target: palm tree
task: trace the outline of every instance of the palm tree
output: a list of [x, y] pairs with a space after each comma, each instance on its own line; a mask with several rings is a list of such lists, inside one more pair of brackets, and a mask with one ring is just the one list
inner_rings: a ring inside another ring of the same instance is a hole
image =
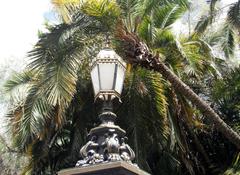
[[[93, 97], [89, 75], [89, 63], [101, 46], [102, 40], [107, 33], [113, 37], [113, 44], [132, 66], [128, 65], [128, 74], [123, 94], [123, 104], [117, 108], [117, 112], [130, 137], [130, 141], [136, 151], [138, 164], [154, 174], [158, 172], [176, 174], [182, 162], [187, 171], [191, 174], [199, 172], [194, 165], [196, 158], [191, 153], [185, 130], [191, 131], [192, 126], [196, 126], [197, 121], [194, 109], [195, 104], [207, 116], [214, 116], [212, 120], [217, 123], [217, 127], [234, 143], [239, 146], [238, 135], [225, 125], [206, 103], [204, 102], [169, 69], [166, 64], [177, 74], [183, 78], [199, 82], [206, 72], [213, 73], [211, 49], [205, 42], [197, 38], [193, 40], [186, 39], [178, 40], [173, 36], [170, 30], [171, 25], [187, 8], [187, 2], [182, 0], [168, 1], [149, 1], [137, 0], [125, 1], [91, 0], [67, 9], [69, 21], [56, 26], [48, 26], [49, 32], [40, 34], [39, 41], [29, 55], [31, 61], [25, 72], [15, 75], [5, 86], [6, 90], [10, 92], [23, 85], [26, 92], [22, 99], [18, 100], [8, 114], [11, 124], [15, 146], [23, 153], [29, 155], [31, 161], [24, 171], [39, 174], [53, 174], [59, 169], [71, 166], [79, 159], [78, 152], [86, 137], [86, 130], [90, 129], [97, 120], [95, 116], [95, 109], [92, 103]], [[202, 148], [201, 144], [192, 131], [191, 135], [198, 146], [198, 151], [208, 159]], [[137, 64], [147, 69], [136, 68]], [[225, 131], [232, 132], [226, 135]], [[126, 119], [126, 115], [132, 116]], [[152, 52], [147, 48], [151, 47]], [[187, 97], [191, 102], [187, 101]]]
[[[211, 96], [212, 100], [214, 103], [214, 108], [218, 110], [231, 127], [238, 131], [240, 131], [240, 126], [239, 99], [239, 90], [240, 78], [239, 74], [240, 72], [240, 68], [238, 67], [233, 70], [231, 70], [226, 73], [225, 74], [221, 80], [215, 80], [213, 84], [213, 88], [211, 90]], [[234, 160], [230, 167], [228, 169], [224, 174], [230, 174], [228, 175], [237, 174], [240, 172], [239, 165], [240, 165], [239, 158], [239, 149], [235, 152], [228, 152], [230, 151], [225, 152], [224, 150], [235, 150], [227, 143], [226, 142], [223, 150], [221, 154], [226, 156], [227, 158], [230, 154], [234, 154]], [[223, 139], [219, 138], [218, 140], [223, 143]], [[229, 162], [224, 165], [229, 166]]]
[[218, 114], [214, 112], [212, 108], [191, 90], [191, 88], [189, 87], [176, 76], [161, 60], [161, 57], [156, 53], [152, 52], [146, 44], [134, 33], [130, 31], [126, 31], [126, 27], [122, 24], [118, 24], [121, 26], [117, 28], [116, 37], [121, 41], [125, 49], [125, 56], [126, 60], [132, 64], [136, 64], [146, 68], [152, 70], [159, 72], [171, 83], [175, 90], [181, 93], [193, 103], [196, 107], [200, 109], [205, 116], [209, 116], [212, 121], [216, 126], [217, 129], [221, 132], [233, 143], [239, 148], [240, 142], [240, 135], [233, 130], [220, 118]]
[[123, 41], [128, 42], [128, 46], [132, 44], [131, 48], [127, 48], [130, 53], [125, 53], [128, 57], [128, 61], [133, 64], [137, 64], [148, 69], [153, 70], [159, 72], [172, 84], [176, 91], [180, 92], [181, 93], [193, 103], [196, 107], [200, 109], [205, 116], [210, 116], [212, 121], [216, 126], [217, 129], [221, 132], [233, 143], [239, 148], [240, 142], [240, 138], [238, 133], [237, 133], [233, 130], [221, 119], [217, 113], [215, 113], [213, 109], [196, 94], [183, 82], [165, 65], [164, 65], [162, 61], [160, 61], [159, 57], [153, 53], [149, 51], [148, 47], [135, 37], [130, 35], [125, 35], [126, 39]]
[[[216, 4], [217, 4], [219, 0], [212, 0], [210, 4], [210, 8], [209, 11], [207, 15], [202, 16], [195, 28], [195, 34], [199, 35], [207, 40], [211, 46], [218, 46], [220, 51], [223, 51], [225, 58], [229, 60], [229, 59], [234, 57], [235, 51], [237, 47], [239, 31], [239, 9], [240, 1], [234, 2], [230, 4], [220, 8], [216, 8]], [[228, 10], [225, 19], [221, 19], [222, 17], [222, 12], [226, 10]], [[215, 28], [212, 32], [211, 28]], [[211, 33], [211, 35], [207, 34]]]

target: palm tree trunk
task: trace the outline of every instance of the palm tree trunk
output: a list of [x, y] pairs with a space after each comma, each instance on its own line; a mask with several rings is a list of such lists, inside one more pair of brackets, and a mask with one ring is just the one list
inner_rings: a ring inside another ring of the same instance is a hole
[[240, 135], [236, 132], [222, 120], [218, 114], [214, 112], [214, 110], [203, 100], [188, 86], [182, 81], [162, 62], [160, 60], [158, 56], [152, 54], [149, 50], [146, 44], [140, 41], [134, 34], [130, 33], [121, 33], [121, 39], [124, 45], [124, 51], [128, 61], [134, 65], [138, 65], [147, 69], [156, 71], [162, 74], [163, 77], [171, 83], [175, 90], [182, 94], [189, 100], [206, 116], [207, 116], [220, 132], [240, 150]]
[[167, 66], [162, 63], [159, 60], [155, 66], [152, 66], [152, 69], [159, 72], [171, 83], [175, 90], [182, 94], [189, 100], [194, 104], [195, 104], [200, 111], [206, 116], [209, 116], [209, 120], [211, 120], [215, 125], [218, 130], [227, 138], [233, 143], [237, 146], [238, 149], [240, 149], [240, 137], [238, 133], [237, 133], [224, 122], [217, 113], [215, 113], [213, 109], [203, 100], [196, 94], [194, 93], [192, 89], [179, 79]]

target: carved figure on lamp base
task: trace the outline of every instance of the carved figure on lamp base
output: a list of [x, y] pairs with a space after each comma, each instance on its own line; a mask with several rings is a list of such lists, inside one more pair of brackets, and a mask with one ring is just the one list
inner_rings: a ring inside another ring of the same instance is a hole
[[116, 116], [114, 113], [110, 112], [105, 112], [100, 114], [100, 117], [102, 122], [99, 126], [92, 129], [89, 134], [90, 141], [86, 142], [88, 143], [82, 147], [80, 151], [80, 156], [81, 154], [82, 159], [77, 162], [76, 166], [86, 166], [101, 163], [107, 162], [124, 161], [131, 163], [135, 157], [134, 151], [131, 149], [129, 145], [124, 142], [128, 139], [125, 136], [125, 131], [123, 130], [118, 126], [114, 124], [114, 119], [115, 121]]

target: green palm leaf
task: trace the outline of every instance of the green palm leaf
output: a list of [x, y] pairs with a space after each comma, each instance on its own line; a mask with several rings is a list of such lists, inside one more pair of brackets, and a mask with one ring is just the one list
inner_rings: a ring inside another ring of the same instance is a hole
[[239, 29], [240, 27], [240, 1], [239, 1], [235, 3], [230, 7], [230, 8], [228, 12], [227, 19], [231, 25], [232, 24], [236, 29]]
[[114, 24], [116, 24], [117, 20], [119, 17], [121, 13], [120, 9], [116, 1], [102, 0], [97, 1], [95, 0], [89, 0], [84, 2], [83, 2], [81, 6], [81, 10], [86, 14], [90, 16], [94, 17], [100, 21], [105, 27], [106, 28], [102, 30], [105, 32], [106, 32], [110, 30], [113, 30]]
[[194, 32], [198, 34], [199, 35], [203, 34], [207, 29], [210, 24], [211, 24], [213, 17], [214, 16], [209, 15], [205, 15], [203, 16], [202, 16], [195, 27]]
[[230, 26], [226, 25], [223, 29], [223, 36], [221, 45], [223, 49], [225, 55], [227, 59], [228, 58], [229, 58], [234, 55], [235, 41], [234, 32]]
[[213, 11], [214, 11], [216, 3], [220, 0], [211, 0], [210, 6], [210, 10]]
[[124, 18], [123, 18], [126, 26], [128, 31], [132, 31], [132, 32], [136, 31], [137, 28], [140, 22], [143, 11], [142, 6], [141, 7], [140, 2], [143, 0], [118, 0], [117, 2], [119, 5], [121, 9], [122, 13], [121, 13]]
[[187, 9], [186, 6], [181, 6], [177, 4], [172, 4], [170, 3], [166, 5], [161, 7], [161, 6], [155, 9], [154, 14], [154, 18], [153, 16], [154, 22], [155, 27], [160, 28], [165, 28], [171, 25], [185, 12], [186, 12]]
[[36, 71], [35, 73], [31, 71], [25, 71], [21, 73], [14, 73], [12, 77], [5, 82], [4, 86], [4, 90], [7, 92], [11, 92], [16, 88], [23, 85], [30, 83], [32, 81], [33, 81]]
[[[26, 148], [30, 142], [36, 138], [40, 138], [44, 131], [44, 127], [48, 119], [46, 119], [50, 116], [48, 115], [51, 109], [51, 107], [47, 102], [46, 104], [46, 99], [38, 97], [39, 89], [37, 85], [31, 87], [28, 93], [25, 103], [23, 107], [23, 112], [21, 116], [20, 117], [16, 115], [12, 116], [16, 123], [15, 124], [16, 128], [18, 132], [15, 136], [16, 138], [16, 146], [18, 146], [22, 148]], [[14, 117], [18, 117], [15, 120]]]

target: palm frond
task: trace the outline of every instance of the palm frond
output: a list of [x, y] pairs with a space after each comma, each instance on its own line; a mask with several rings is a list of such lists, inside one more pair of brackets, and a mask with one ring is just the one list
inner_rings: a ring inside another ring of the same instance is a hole
[[237, 29], [239, 29], [240, 27], [240, 1], [239, 1], [235, 3], [229, 8], [229, 10], [227, 16], [227, 21]]
[[211, 35], [207, 35], [209, 34], [202, 36], [202, 39], [206, 42], [211, 46], [212, 46], [212, 47], [217, 45], [221, 42], [222, 36], [223, 35], [221, 30], [219, 30], [212, 32]]
[[216, 3], [220, 0], [211, 0], [210, 6], [210, 10], [213, 11], [214, 11]]
[[32, 70], [37, 70], [43, 66], [45, 66], [48, 62], [52, 60], [54, 55], [57, 51], [57, 47], [59, 46], [59, 40], [60, 38], [68, 27], [68, 25], [64, 24], [54, 27], [52, 27], [50, 33], [43, 34], [39, 37], [41, 37], [36, 45], [35, 45], [33, 50], [29, 52], [28, 56], [31, 58], [31, 63], [27, 66]]
[[101, 0], [97, 0], [99, 1], [93, 0], [90, 0], [83, 2], [80, 9], [86, 14], [93, 17], [97, 18], [105, 27], [105, 32], [113, 30], [114, 23], [115, 25], [117, 21], [117, 20], [120, 16], [121, 12], [120, 8], [116, 2], [117, 1]]
[[[78, 75], [77, 75], [80, 64], [82, 59], [81, 53], [83, 50], [84, 44], [86, 44], [86, 36], [82, 35], [82, 32], [74, 30], [73, 32], [68, 33], [68, 25], [61, 25], [53, 29], [52, 32], [43, 36], [36, 45], [34, 49], [29, 54], [31, 62], [28, 66], [31, 70], [38, 70], [41, 75], [40, 83], [46, 88], [43, 88], [47, 98], [48, 102], [54, 106], [59, 105], [65, 106], [69, 104], [72, 98], [76, 91], [76, 83]], [[82, 28], [87, 25], [86, 23]], [[84, 23], [84, 19], [82, 22]]]
[[211, 63], [214, 57], [213, 56], [211, 47], [204, 41], [202, 40], [198, 40], [194, 41], [186, 42], [183, 44], [183, 49], [186, 55], [186, 59], [185, 68], [184, 72], [188, 75], [187, 76], [198, 78], [202, 77], [205, 74], [209, 71], [210, 74], [210, 72], [215, 70], [214, 67], [211, 66]]
[[155, 27], [160, 28], [165, 28], [171, 25], [185, 12], [186, 12], [187, 8], [185, 6], [181, 6], [177, 4], [173, 4], [169, 3], [170, 4], [165, 5], [161, 7], [161, 6], [157, 8], [156, 9], [154, 13], [154, 18], [153, 16]]
[[211, 23], [213, 18], [213, 16], [209, 15], [206, 15], [202, 16], [195, 27], [194, 32], [198, 34], [199, 35], [203, 34], [207, 29]]
[[164, 29], [157, 29], [156, 28], [155, 33], [153, 40], [154, 44], [153, 45], [154, 48], [161, 48], [161, 47], [163, 48], [172, 44], [175, 43], [175, 39], [173, 34], [170, 30]]
[[[155, 102], [156, 108], [158, 112], [159, 116], [163, 117], [162, 118], [162, 123], [165, 123], [162, 125], [166, 127], [164, 128], [163, 128], [162, 132], [164, 136], [164, 137], [168, 138], [169, 134], [169, 127], [167, 123], [167, 100], [165, 92], [166, 84], [166, 83], [160, 75], [160, 74], [155, 73], [151, 72], [149, 72], [146, 74], [146, 83], [148, 90], [149, 88], [149, 93], [150, 93], [152, 97]], [[150, 84], [148, 84], [147, 80], [150, 80]]]
[[181, 42], [177, 39], [175, 37], [175, 39], [168, 43], [165, 47], [163, 45], [164, 51], [163, 49], [163, 53], [165, 56], [165, 60], [164, 60], [167, 64], [171, 65], [172, 70], [176, 72], [178, 74], [180, 69], [182, 69], [184, 65], [182, 61], [187, 59], [187, 56], [185, 52]]
[[174, 5], [172, 4], [178, 5], [183, 8], [188, 8], [189, 4], [189, 1], [187, 0], [144, 0], [140, 3], [142, 3], [144, 8], [143, 9], [143, 16], [148, 15], [149, 15], [158, 9], [159, 6], [168, 6], [170, 4]]
[[4, 86], [4, 90], [7, 92], [11, 92], [18, 87], [22, 85], [25, 85], [29, 83], [33, 80], [35, 75], [34, 76], [34, 72], [30, 71], [25, 71], [21, 73], [14, 73], [12, 77], [5, 82]]
[[210, 14], [211, 18], [210, 18], [212, 22], [212, 18], [213, 19], [215, 15], [214, 15], [216, 10], [215, 5], [216, 7], [217, 2], [219, 2], [219, 0], [211, 0], [210, 7]]
[[16, 139], [16, 143], [14, 144], [20, 148], [26, 148], [31, 140], [33, 140], [37, 138], [40, 138], [44, 129], [45, 124], [48, 119], [46, 118], [50, 117], [48, 115], [51, 109], [51, 107], [47, 102], [45, 98], [39, 98], [38, 96], [39, 90], [38, 86], [35, 85], [30, 88], [29, 92], [24, 105], [22, 109], [23, 111], [21, 115], [13, 115], [10, 120], [15, 120], [15, 126], [14, 126], [16, 131], [15, 135]]
[[59, 14], [59, 15], [63, 22], [68, 24], [72, 22], [72, 14], [73, 14], [75, 10], [76, 12], [78, 5], [79, 7], [80, 0], [51, 0], [52, 3], [56, 9], [56, 10]]
[[121, 9], [122, 18], [125, 23], [127, 30], [132, 32], [136, 31], [137, 28], [141, 20], [141, 17], [143, 9], [142, 9], [143, 7], [141, 3], [141, 0], [118, 0], [117, 2], [119, 5]]
[[[166, 110], [167, 104], [165, 94], [165, 84], [160, 75], [148, 71], [143, 69], [137, 68], [138, 69], [133, 69], [127, 77], [122, 99], [123, 104], [119, 110], [118, 115], [121, 116], [125, 116], [127, 115], [132, 117], [123, 117], [121, 120], [121, 126], [127, 126], [126, 123], [132, 123], [126, 129], [130, 137], [129, 141], [135, 151], [136, 155], [136, 161], [141, 165], [149, 169], [145, 160], [149, 153], [147, 150], [151, 149], [155, 144], [159, 151], [167, 147], [170, 131], [166, 114]], [[154, 105], [146, 105], [151, 103], [154, 103]], [[143, 138], [145, 138], [145, 140], [143, 143]], [[148, 132], [142, 132], [144, 131], [150, 131]]]
[[152, 43], [152, 39], [154, 38], [155, 33], [155, 29], [149, 16], [146, 16], [142, 21], [139, 26], [138, 29], [139, 36], [144, 40], [148, 42], [150, 44]]
[[143, 17], [147, 15], [150, 15], [155, 8], [161, 4], [159, 3], [164, 3], [164, 1], [156, 0], [144, 0], [141, 2], [143, 5], [143, 11], [142, 15]]
[[60, 60], [57, 60], [49, 63], [46, 68], [45, 77], [42, 82], [45, 87], [48, 87], [47, 91], [45, 92], [47, 96], [48, 102], [54, 106], [58, 104], [60, 104], [69, 103], [71, 100], [76, 91], [77, 72], [78, 70], [79, 62], [79, 58], [74, 55], [68, 55], [70, 56], [64, 58], [60, 58]]
[[217, 46], [215, 47], [222, 49], [218, 51], [223, 54], [227, 59], [233, 57], [235, 53], [236, 41], [236, 33], [230, 24], [226, 23], [223, 23], [219, 30], [215, 32], [210, 36], [206, 35], [204, 38], [204, 40], [208, 42], [210, 46]]
[[229, 58], [234, 55], [235, 43], [235, 41], [234, 32], [230, 26], [226, 25], [223, 29], [224, 34], [223, 36], [221, 45], [223, 49], [224, 55], [225, 53], [226, 58]]

